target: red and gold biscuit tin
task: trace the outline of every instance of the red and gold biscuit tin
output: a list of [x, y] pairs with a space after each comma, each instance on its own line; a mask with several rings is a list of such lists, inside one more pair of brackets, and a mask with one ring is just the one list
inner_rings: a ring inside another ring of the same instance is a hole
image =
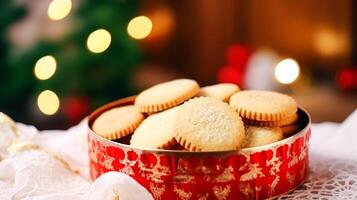
[[156, 150], [137, 148], [116, 142], [110, 141], [95, 134], [90, 128], [94, 120], [103, 112], [111, 108], [134, 103], [134, 96], [115, 101], [100, 108], [91, 114], [88, 123], [88, 137], [91, 179], [95, 179], [102, 174], [109, 171], [118, 171], [129, 175], [150, 191], [155, 199], [216, 199], [220, 200], [227, 199], [261, 199], [270, 198], [292, 190], [301, 184], [306, 179], [308, 171], [308, 152], [310, 133], [310, 116], [302, 109], [298, 110], [300, 131], [285, 139], [275, 143], [258, 147], [243, 149], [239, 151], [213, 152], [191, 152], [175, 150]]

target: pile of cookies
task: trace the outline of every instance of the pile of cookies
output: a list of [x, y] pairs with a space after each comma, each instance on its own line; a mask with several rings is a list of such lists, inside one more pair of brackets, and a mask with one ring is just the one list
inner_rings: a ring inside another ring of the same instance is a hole
[[228, 83], [219, 84], [200, 88], [196, 81], [188, 79], [179, 79], [156, 85], [143, 91], [136, 97], [134, 105], [128, 105], [114, 108], [104, 112], [94, 121], [92, 128], [95, 133], [110, 140], [117, 140], [129, 139], [129, 144], [135, 147], [155, 149], [170, 149], [192, 151], [221, 151], [238, 150], [243, 148], [260, 146], [278, 141], [298, 131], [298, 125], [297, 104], [293, 98], [277, 92], [250, 90], [241, 91], [237, 85]]

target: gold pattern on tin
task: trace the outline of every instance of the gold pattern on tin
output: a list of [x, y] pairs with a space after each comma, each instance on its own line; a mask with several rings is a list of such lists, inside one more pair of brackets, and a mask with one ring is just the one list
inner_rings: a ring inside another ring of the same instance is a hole
[[259, 164], [252, 164], [249, 162], [244, 165], [248, 165], [249, 169], [249, 171], [240, 176], [240, 181], [249, 181], [254, 179], [258, 177], [259, 176], [263, 177], [265, 175], [262, 173], [262, 169], [257, 165]]
[[198, 193], [200, 194], [197, 194], [197, 200], [209, 200], [209, 197], [208, 199], [209, 195], [208, 193], [202, 194]]
[[200, 160], [200, 162], [198, 166], [195, 171], [196, 171], [197, 174], [203, 174], [203, 177], [206, 182], [211, 182], [212, 177], [210, 176], [212, 176], [211, 173], [212, 173], [211, 169], [210, 169], [203, 165], [203, 160]]
[[305, 159], [306, 155], [306, 148], [307, 150], [306, 146], [303, 150], [301, 150], [299, 155], [293, 154], [292, 156], [292, 160], [288, 163], [288, 167], [290, 168], [295, 165], [300, 161], [304, 159]]
[[178, 195], [181, 200], [187, 200], [191, 199], [192, 195], [192, 192], [186, 192], [182, 189], [177, 188], [176, 184], [175, 186], [174, 184], [174, 192]]
[[178, 183], [182, 183], [185, 184], [189, 183], [193, 184], [194, 176], [190, 175], [189, 171], [186, 169], [188, 168], [187, 164], [188, 164], [185, 160], [181, 159], [179, 159], [178, 162], [176, 172], [173, 178], [174, 182]]
[[180, 183], [185, 184], [192, 183], [194, 179], [194, 177], [190, 175], [184, 174], [177, 174], [175, 175], [174, 175], [173, 179], [174, 183]]
[[291, 161], [288, 163], [288, 167], [290, 168], [298, 163], [299, 160], [297, 155], [293, 154], [292, 157]]
[[224, 186], [226, 187], [218, 186], [214, 186], [213, 188], [213, 192], [218, 200], [227, 200], [228, 197], [231, 192], [231, 186], [229, 185]]
[[124, 166], [121, 170], [120, 168], [120, 172], [124, 173], [128, 175], [134, 175], [134, 172], [132, 168], [137, 162], [137, 158], [136, 160], [129, 160], [128, 157], [128, 151], [123, 149], [124, 154], [124, 158], [125, 159], [119, 160], [120, 164], [124, 165]]
[[[301, 169], [299, 173], [300, 173], [300, 179], [302, 180], [304, 178], [305, 174], [306, 167], [306, 163], [307, 162], [303, 163], [302, 169]], [[307, 147], [305, 148], [304, 149], [304, 154], [303, 152], [305, 158], [306, 156], [308, 151], [308, 147]]]
[[280, 179], [280, 176], [277, 174], [276, 174], [274, 179], [270, 185], [269, 183], [269, 193], [271, 197], [275, 192], [275, 189]]
[[102, 144], [98, 143], [100, 144], [93, 145], [95, 144], [91, 142], [96, 142], [95, 139], [94, 139], [90, 137], [90, 141], [89, 141], [92, 147], [92, 151], [90, 152], [89, 156], [92, 161], [96, 163], [99, 163], [98, 157], [103, 154], [104, 149], [102, 145]]
[[252, 186], [247, 183], [240, 183], [239, 186], [240, 193], [241, 191], [245, 196], [246, 199], [252, 199], [249, 197], [252, 197], [254, 191], [252, 187]]
[[307, 148], [305, 147], [300, 153], [300, 155], [298, 157], [299, 161], [303, 160], [304, 159], [305, 159], [307, 152], [306, 154]]
[[96, 156], [98, 153], [98, 149], [95, 147], [93, 147], [92, 151], [89, 152], [89, 157], [92, 162], [97, 163], [98, 163], [97, 156]]
[[279, 169], [282, 163], [282, 161], [278, 158], [276, 156], [276, 151], [273, 151], [273, 155], [272, 159], [271, 159], [268, 161], [266, 163], [267, 166], [272, 166], [269, 173], [271, 174], [269, 175], [273, 175], [277, 174], [278, 171], [279, 173]]
[[229, 167], [225, 168], [221, 174], [216, 177], [215, 182], [226, 183], [224, 182], [229, 182], [233, 180], [235, 180], [235, 178], [233, 174], [233, 169], [230, 165]]
[[150, 186], [150, 190], [153, 195], [155, 199], [161, 199], [161, 197], [165, 190], [166, 189], [164, 184], [156, 184], [152, 182], [151, 181], [149, 188]]
[[131, 166], [126, 165], [121, 169], [119, 170], [120, 172], [130, 176], [130, 175], [134, 175], [134, 172]]
[[273, 195], [275, 193], [275, 189], [280, 179], [280, 175], [279, 174], [280, 170], [279, 169], [282, 163], [282, 161], [278, 158], [276, 156], [276, 150], [274, 150], [272, 159], [268, 160], [266, 164], [267, 166], [271, 166], [269, 173], [271, 175], [275, 177], [271, 184], [269, 186], [269, 195]]
[[295, 176], [290, 174], [288, 171], [286, 174], [287, 181], [289, 182], [290, 186], [293, 186], [295, 181]]
[[165, 181], [162, 180], [162, 177], [167, 176], [169, 175], [169, 171], [170, 171], [169, 167], [161, 165], [159, 156], [155, 154], [153, 154], [156, 158], [157, 161], [154, 166], [146, 167], [146, 165], [139, 160], [140, 175], [145, 178], [149, 180], [153, 181], [157, 183], [161, 183]]
[[112, 164], [115, 159], [115, 158], [112, 157], [104, 154], [102, 155], [104, 160], [101, 162], [101, 165], [105, 167], [106, 169], [110, 170], [114, 170], [113, 166]]

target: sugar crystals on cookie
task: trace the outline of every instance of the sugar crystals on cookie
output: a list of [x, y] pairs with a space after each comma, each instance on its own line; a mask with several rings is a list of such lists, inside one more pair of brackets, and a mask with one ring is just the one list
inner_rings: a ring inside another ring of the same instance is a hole
[[227, 104], [215, 98], [209, 97], [200, 97], [189, 100], [178, 109], [175, 123], [176, 139], [179, 144], [191, 151], [216, 151], [239, 150], [241, 147], [245, 137], [243, 123], [239, 115]]

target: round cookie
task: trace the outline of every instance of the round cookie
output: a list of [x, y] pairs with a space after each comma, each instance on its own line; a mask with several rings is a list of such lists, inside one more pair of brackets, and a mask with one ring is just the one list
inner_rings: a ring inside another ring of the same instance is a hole
[[272, 143], [280, 140], [284, 137], [283, 136], [281, 129], [278, 127], [263, 127], [251, 126], [247, 126], [246, 129], [246, 140], [245, 140], [243, 145], [245, 148], [252, 147], [262, 146], [263, 145]]
[[280, 127], [284, 136], [284, 137], [288, 137], [295, 133], [299, 130], [299, 125], [296, 123], [292, 124], [291, 124], [283, 126]]
[[281, 119], [280, 126], [284, 126], [292, 124], [298, 121], [298, 115], [299, 114], [295, 113], [292, 115], [287, 117], [282, 120]]
[[144, 119], [144, 115], [133, 105], [129, 105], [127, 106], [117, 107], [104, 112], [95, 120], [92, 126], [93, 131], [97, 134], [108, 139], [113, 140], [118, 139], [127, 135], [133, 132], [140, 124]]
[[259, 121], [247, 119], [243, 118], [244, 124], [249, 125], [265, 127], [264, 126], [272, 127], [281, 126], [285, 126], [297, 122], [298, 118], [298, 117], [297, 113], [294, 114], [285, 118], [280, 121]]
[[189, 100], [180, 106], [177, 112], [175, 125], [176, 137], [177, 142], [186, 149], [193, 151], [219, 151], [238, 150], [240, 149], [245, 137], [243, 123], [239, 115], [227, 104], [215, 98], [209, 97], [199, 97]]
[[175, 106], [180, 104], [189, 99], [197, 94], [199, 90], [199, 86], [197, 82], [193, 80], [189, 79], [178, 79], [172, 81], [161, 83], [154, 86], [145, 90], [138, 95], [135, 101], [135, 105], [143, 112], [148, 113], [152, 113], [168, 109]]
[[243, 118], [259, 121], [279, 121], [287, 117], [292, 115], [297, 112], [297, 104], [294, 99], [287, 95], [275, 92], [268, 91], [252, 90], [248, 90], [244, 91], [241, 91], [231, 96], [229, 105], [234, 108], [239, 114]]
[[230, 96], [239, 91], [239, 87], [237, 85], [230, 83], [222, 83], [213, 85], [210, 86], [206, 86], [201, 88], [199, 93], [197, 96], [215, 97], [225, 102], [228, 102], [230, 97]]
[[136, 147], [148, 148], [165, 149], [170, 148], [176, 144], [174, 126], [176, 114], [178, 107], [173, 108], [156, 114], [151, 115], [143, 121], [139, 127], [135, 131], [131, 138], [130, 145]]

